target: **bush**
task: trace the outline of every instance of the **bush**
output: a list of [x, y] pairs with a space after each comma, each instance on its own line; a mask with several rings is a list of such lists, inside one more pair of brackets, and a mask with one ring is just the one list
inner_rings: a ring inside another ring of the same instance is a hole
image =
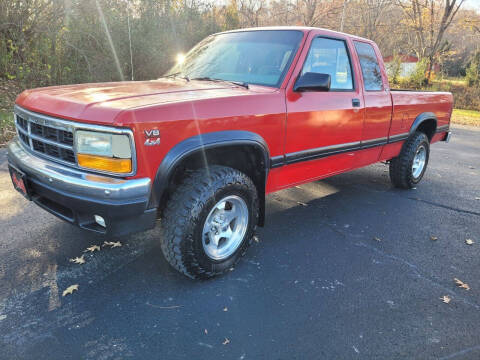
[[480, 50], [477, 50], [473, 56], [468, 68], [466, 70], [466, 77], [467, 85], [471, 87], [475, 86], [478, 87], [480, 86]]
[[426, 75], [428, 64], [426, 59], [421, 59], [423, 60], [418, 61], [416, 65], [415, 70], [410, 76], [408, 80], [411, 85], [412, 86], [416, 88], [420, 88], [427, 85], [428, 83], [428, 79], [427, 81]]
[[450, 91], [453, 93], [454, 99], [454, 107], [459, 109], [474, 110], [480, 111], [480, 87], [471, 87], [453, 86]]
[[444, 81], [437, 81], [430, 86], [424, 88], [425, 90], [438, 91], [447, 91], [452, 93], [454, 98], [454, 107], [458, 109], [473, 110], [480, 111], [480, 87], [473, 87], [462, 84], [455, 83]]
[[390, 84], [395, 86], [400, 84], [400, 75], [402, 67], [401, 66], [401, 57], [396, 54], [395, 54], [392, 60], [389, 64], [386, 64], [386, 68], [389, 78], [389, 82]]

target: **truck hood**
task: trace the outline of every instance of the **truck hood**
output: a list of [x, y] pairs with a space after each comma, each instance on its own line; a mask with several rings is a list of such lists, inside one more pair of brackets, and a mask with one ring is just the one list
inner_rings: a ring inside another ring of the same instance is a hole
[[[163, 79], [152, 81], [97, 83], [50, 87], [27, 90], [20, 94], [16, 101], [17, 105], [32, 111], [64, 119], [108, 125], [115, 124], [116, 117], [123, 111], [143, 107], [168, 103], [191, 101], [202, 99], [249, 95], [255, 92], [226, 82], [188, 81], [180, 79]], [[256, 87], [256, 91], [267, 92], [275, 91], [276, 89], [261, 87]]]

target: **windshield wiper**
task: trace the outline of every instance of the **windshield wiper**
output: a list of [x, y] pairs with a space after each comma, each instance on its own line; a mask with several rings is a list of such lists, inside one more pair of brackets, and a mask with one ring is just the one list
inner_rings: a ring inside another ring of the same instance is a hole
[[221, 82], [225, 82], [229, 83], [249, 89], [249, 84], [245, 82], [230, 81], [230, 80], [217, 79], [209, 77], [199, 77], [195, 78], [190, 79], [192, 80], [204, 81]]
[[181, 76], [182, 74], [181, 72], [177, 72], [175, 73], [174, 73], [162, 76], [161, 78], [181, 78], [187, 81], [187, 82], [191, 80], [185, 75]]

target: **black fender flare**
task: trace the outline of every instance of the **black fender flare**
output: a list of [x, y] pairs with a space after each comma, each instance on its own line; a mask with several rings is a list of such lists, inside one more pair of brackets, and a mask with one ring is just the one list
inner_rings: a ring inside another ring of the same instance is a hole
[[409, 135], [412, 135], [424, 121], [430, 120], [434, 120], [435, 124], [435, 128], [434, 133], [435, 133], [437, 126], [438, 121], [436, 116], [434, 113], [430, 112], [423, 112], [417, 116], [412, 124], [411, 129], [410, 127]]
[[182, 141], [177, 144], [167, 153], [158, 167], [154, 182], [152, 186], [149, 204], [149, 208], [158, 208], [164, 193], [168, 186], [175, 169], [181, 162], [189, 156], [199, 151], [235, 145], [243, 145], [252, 146], [259, 150], [263, 156], [264, 176], [262, 187], [257, 189], [260, 203], [259, 225], [263, 226], [265, 215], [265, 193], [266, 181], [270, 165], [270, 158], [268, 146], [265, 140], [259, 135], [253, 132], [237, 130], [222, 131], [206, 133], [193, 136]]

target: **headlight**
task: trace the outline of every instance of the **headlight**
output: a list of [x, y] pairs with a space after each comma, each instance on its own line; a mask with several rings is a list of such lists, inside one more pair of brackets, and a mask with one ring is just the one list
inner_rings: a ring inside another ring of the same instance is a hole
[[129, 137], [128, 135], [89, 131], [81, 130], [77, 130], [75, 134], [76, 138], [76, 148], [78, 165], [85, 168], [102, 171], [123, 174], [127, 174], [132, 172], [132, 150]]

